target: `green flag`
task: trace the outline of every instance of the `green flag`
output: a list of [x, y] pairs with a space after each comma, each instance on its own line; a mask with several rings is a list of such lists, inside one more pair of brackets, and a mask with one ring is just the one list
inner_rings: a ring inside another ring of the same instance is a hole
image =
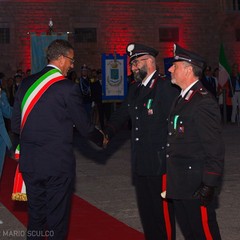
[[223, 44], [222, 43], [220, 47], [219, 62], [219, 72], [218, 81], [220, 86], [223, 87], [229, 79], [230, 77], [230, 66], [228, 65], [227, 58], [226, 58], [223, 46]]

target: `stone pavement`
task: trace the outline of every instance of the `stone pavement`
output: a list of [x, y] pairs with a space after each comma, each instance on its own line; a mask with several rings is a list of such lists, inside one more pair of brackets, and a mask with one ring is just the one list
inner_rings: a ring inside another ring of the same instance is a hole
[[[131, 184], [130, 155], [130, 131], [124, 127], [112, 141], [107, 149], [103, 151], [95, 148], [88, 143], [76, 133], [74, 138], [75, 146], [75, 152], [77, 160], [77, 169], [76, 194], [102, 210], [137, 230], [142, 231], [136, 204], [134, 188]], [[223, 134], [226, 147], [225, 168], [224, 179], [221, 192], [219, 199], [219, 205], [217, 211], [218, 220], [223, 240], [239, 240], [240, 230], [240, 126], [226, 125], [223, 129]], [[3, 205], [0, 205], [0, 218], [3, 222], [0, 226], [0, 239], [24, 239], [22, 236], [16, 237], [6, 236], [6, 230], [11, 230], [18, 229], [20, 232], [25, 230], [23, 225], [11, 215]], [[177, 227], [177, 240], [184, 240], [178, 228]]]

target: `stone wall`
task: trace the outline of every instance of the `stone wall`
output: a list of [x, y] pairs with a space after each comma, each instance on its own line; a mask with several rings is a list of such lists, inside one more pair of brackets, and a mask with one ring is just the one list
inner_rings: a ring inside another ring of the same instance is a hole
[[10, 44], [0, 44], [0, 50], [1, 54], [0, 63], [0, 71], [9, 72], [15, 72], [17, 68], [21, 68], [25, 70], [30, 67], [31, 63], [30, 54], [30, 33], [42, 34], [47, 32], [49, 18], [52, 18], [54, 23], [54, 30], [57, 32], [74, 32], [75, 28], [97, 28], [97, 43], [76, 43], [74, 40], [74, 34], [69, 34], [69, 39], [75, 48], [76, 61], [75, 68], [79, 72], [81, 65], [85, 63], [93, 68], [99, 68], [101, 65], [101, 53], [113, 53], [115, 49], [117, 53], [124, 54], [127, 43], [135, 41], [147, 44], [158, 49], [160, 53], [157, 60], [161, 71], [163, 71], [163, 58], [172, 56], [172, 52], [173, 42], [159, 42], [159, 27], [179, 27], [179, 44], [194, 51], [199, 52], [207, 61], [213, 67], [217, 66], [220, 44], [222, 41], [230, 64], [237, 61], [240, 65], [240, 42], [235, 41], [235, 29], [240, 27], [240, 13], [228, 13], [222, 12], [219, 4], [219, 0], [199, 1], [185, 1], [165, 2], [143, 1], [92, 1], [80, 0], [76, 1], [72, 0], [30, 1], [1, 1], [0, 8], [0, 27], [4, 25], [10, 27], [11, 40]]

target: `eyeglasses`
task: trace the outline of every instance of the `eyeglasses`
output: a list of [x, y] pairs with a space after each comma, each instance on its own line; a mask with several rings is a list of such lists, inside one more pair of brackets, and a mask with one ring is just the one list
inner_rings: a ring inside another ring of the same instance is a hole
[[135, 67], [142, 61], [144, 61], [148, 59], [149, 58], [145, 58], [141, 59], [139, 59], [133, 60], [132, 63], [131, 61], [129, 65], [131, 66], [129, 67], [135, 66]]
[[73, 63], [74, 65], [75, 59], [64, 55], [63, 55], [65, 57], [69, 59], [70, 59], [72, 65]]

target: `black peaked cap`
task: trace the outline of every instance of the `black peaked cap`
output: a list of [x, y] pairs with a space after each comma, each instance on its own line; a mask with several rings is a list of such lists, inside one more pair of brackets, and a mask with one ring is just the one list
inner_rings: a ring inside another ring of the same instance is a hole
[[197, 66], [203, 69], [206, 65], [205, 61], [202, 57], [195, 53], [191, 51], [185, 49], [176, 44], [174, 44], [174, 53], [173, 62], [180, 61], [185, 61]]
[[145, 45], [137, 43], [129, 43], [127, 46], [126, 50], [127, 54], [130, 57], [130, 61], [134, 60], [134, 59], [144, 55], [150, 55], [154, 57], [156, 57], [158, 55], [158, 51], [155, 49], [151, 47], [149, 47]]

